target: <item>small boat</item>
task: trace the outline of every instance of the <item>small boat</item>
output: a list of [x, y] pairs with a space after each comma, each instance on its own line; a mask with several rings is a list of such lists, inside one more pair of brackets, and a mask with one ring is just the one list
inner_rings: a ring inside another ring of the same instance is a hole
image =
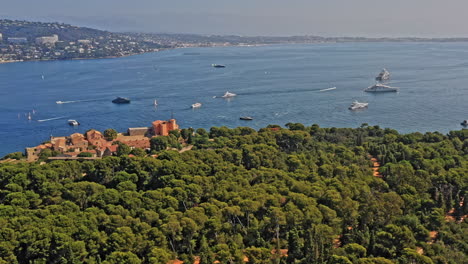
[[122, 97], [118, 97], [112, 101], [112, 103], [119, 104], [127, 104], [131, 102], [130, 99]]
[[227, 90], [226, 93], [222, 96], [220, 97], [225, 98], [231, 98], [236, 96], [238, 94], [228, 92]]
[[374, 85], [369, 87], [364, 90], [366, 92], [398, 92], [399, 88], [397, 87], [393, 87], [379, 83], [378, 83]]
[[154, 106], [157, 106], [158, 105], [157, 100], [154, 100]]
[[197, 102], [197, 103], [192, 104], [191, 107], [194, 108], [199, 108], [203, 105], [202, 104]]
[[77, 126], [81, 124], [75, 120], [68, 120], [68, 124], [71, 126]]
[[241, 119], [239, 120], [244, 120], [249, 121], [253, 120], [253, 118], [249, 116], [244, 116], [239, 118]]
[[361, 103], [357, 101], [354, 101], [349, 107], [348, 109], [350, 110], [354, 110], [363, 109], [368, 107], [368, 103]]
[[223, 65], [217, 64], [212, 64], [212, 67], [217, 68], [224, 68], [227, 66]]
[[384, 68], [375, 79], [377, 81], [382, 82], [390, 79], [390, 73]]
[[32, 118], [31, 113], [28, 113], [27, 118], [28, 120], [32, 120]]
[[464, 126], [468, 126], [468, 120], [463, 120], [465, 121], [461, 122], [461, 125]]
[[61, 101], [56, 101], [56, 104], [63, 104], [65, 102]]

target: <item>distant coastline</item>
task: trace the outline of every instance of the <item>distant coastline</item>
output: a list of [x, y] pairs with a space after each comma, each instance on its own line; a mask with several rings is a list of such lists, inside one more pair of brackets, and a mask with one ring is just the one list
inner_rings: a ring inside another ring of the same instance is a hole
[[364, 40], [356, 37], [356, 40], [338, 41], [310, 42], [289, 42], [267, 43], [245, 44], [247, 43], [232, 44], [222, 43], [224, 44], [215, 43], [208, 45], [205, 44], [201, 45], [177, 46], [169, 48], [163, 48], [156, 51], [147, 51], [117, 56], [91, 57], [80, 57], [65, 59], [40, 59], [18, 60], [14, 60], [0, 61], [0, 64], [27, 62], [63, 61], [84, 60], [113, 59], [128, 57], [149, 53], [154, 53], [177, 49], [200, 48], [229, 47], [258, 47], [276, 45], [303, 45], [326, 44], [353, 43], [425, 43], [468, 43], [468, 39], [447, 38], [427, 39], [402, 39], [398, 38], [380, 39], [365, 38]]
[[58, 23], [51, 23], [35, 22], [0, 19], [0, 63], [7, 63], [31, 61], [77, 60], [92, 59], [104, 59], [117, 58], [180, 48], [223, 47], [237, 46], [242, 47], [250, 47], [270, 45], [323, 44], [349, 43], [422, 42], [468, 42], [468, 38], [433, 38], [399, 37], [392, 38], [386, 37], [377, 38], [359, 37], [326, 37], [306, 35], [302, 36], [252, 36], [216, 35], [137, 33], [118, 33]]

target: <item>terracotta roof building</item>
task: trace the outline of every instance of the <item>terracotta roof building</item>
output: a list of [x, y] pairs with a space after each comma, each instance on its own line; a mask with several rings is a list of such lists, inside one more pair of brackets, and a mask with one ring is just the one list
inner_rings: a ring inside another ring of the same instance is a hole
[[86, 137], [89, 144], [93, 145], [99, 148], [109, 145], [108, 144], [107, 140], [104, 139], [104, 137], [101, 132], [93, 129], [86, 132]]
[[70, 139], [72, 147], [77, 148], [78, 148], [82, 151], [86, 150], [88, 147], [88, 142], [85, 138], [83, 134], [77, 133], [75, 133], [70, 136]]
[[155, 136], [168, 136], [170, 131], [179, 129], [179, 127], [177, 124], [175, 119], [171, 119], [168, 121], [163, 121], [159, 120], [155, 121], [152, 123], [153, 131]]

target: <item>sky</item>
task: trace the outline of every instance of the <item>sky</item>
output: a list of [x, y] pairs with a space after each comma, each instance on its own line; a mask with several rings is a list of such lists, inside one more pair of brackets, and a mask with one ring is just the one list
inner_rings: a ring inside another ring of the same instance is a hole
[[259, 35], [274, 36], [309, 35], [332, 36], [397, 37], [468, 37], [468, 17], [465, 13], [468, 9], [468, 0], [262, 0], [58, 0], [0, 0], [0, 17], [4, 18], [40, 21], [55, 21], [113, 31], [125, 31], [167, 33], [186, 33], [254, 36]]

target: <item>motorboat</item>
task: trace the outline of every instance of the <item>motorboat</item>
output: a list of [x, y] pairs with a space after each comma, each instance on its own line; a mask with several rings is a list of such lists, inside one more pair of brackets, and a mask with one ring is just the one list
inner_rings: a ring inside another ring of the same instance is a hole
[[350, 110], [354, 110], [363, 109], [368, 107], [368, 103], [363, 103], [356, 101], [354, 101], [349, 107], [348, 109]]
[[397, 87], [393, 87], [379, 83], [376, 84], [369, 87], [364, 90], [366, 92], [398, 92], [399, 90], [399, 88]]
[[253, 118], [249, 116], [244, 116], [239, 118], [241, 119], [239, 120], [244, 120], [248, 121], [253, 120]]
[[231, 98], [236, 96], [238, 94], [228, 92], [227, 90], [226, 93], [221, 97], [224, 98]]
[[468, 126], [468, 120], [463, 120], [465, 121], [461, 122], [461, 125], [464, 126]]
[[61, 101], [56, 101], [56, 104], [63, 104], [65, 102]]
[[390, 73], [384, 68], [375, 79], [377, 81], [382, 82], [386, 81], [390, 79]]
[[119, 104], [127, 104], [131, 102], [130, 99], [122, 97], [118, 97], [112, 101], [112, 103]]
[[81, 124], [75, 120], [68, 120], [68, 124], [71, 126], [77, 126]]
[[197, 102], [197, 103], [192, 104], [191, 107], [194, 108], [199, 108], [203, 105], [202, 104]]
[[212, 67], [217, 68], [224, 68], [227, 66], [223, 65], [217, 64], [212, 64]]

